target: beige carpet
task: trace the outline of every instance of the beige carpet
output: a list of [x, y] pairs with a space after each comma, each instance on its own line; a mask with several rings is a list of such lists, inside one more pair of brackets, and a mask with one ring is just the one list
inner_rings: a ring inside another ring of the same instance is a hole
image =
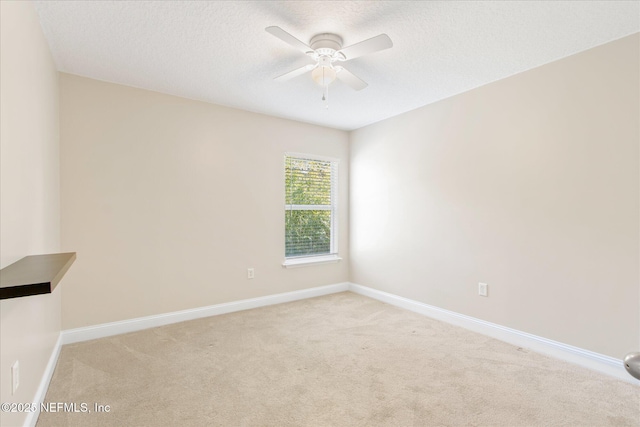
[[640, 388], [632, 385], [352, 293], [342, 293], [301, 301], [197, 320], [63, 347], [45, 402], [68, 402], [110, 405], [110, 413], [41, 413], [37, 426], [428, 426], [640, 426]]

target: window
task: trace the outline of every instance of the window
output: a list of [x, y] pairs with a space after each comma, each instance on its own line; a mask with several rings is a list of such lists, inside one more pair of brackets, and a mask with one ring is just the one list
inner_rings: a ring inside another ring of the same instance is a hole
[[337, 251], [337, 173], [338, 161], [300, 154], [285, 154], [285, 266], [290, 266], [320, 262], [338, 262]]

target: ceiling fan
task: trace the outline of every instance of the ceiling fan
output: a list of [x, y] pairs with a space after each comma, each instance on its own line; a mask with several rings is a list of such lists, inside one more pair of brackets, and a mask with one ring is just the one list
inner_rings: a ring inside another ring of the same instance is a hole
[[336, 78], [358, 91], [368, 86], [366, 82], [344, 68], [335, 64], [393, 47], [391, 39], [385, 33], [344, 48], [342, 46], [342, 38], [336, 34], [328, 33], [318, 34], [311, 38], [309, 46], [279, 27], [271, 26], [264, 29], [269, 33], [310, 57], [315, 62], [286, 73], [275, 78], [276, 81], [286, 81], [310, 71], [314, 81], [323, 87], [323, 100], [327, 102], [328, 94], [328, 87]]

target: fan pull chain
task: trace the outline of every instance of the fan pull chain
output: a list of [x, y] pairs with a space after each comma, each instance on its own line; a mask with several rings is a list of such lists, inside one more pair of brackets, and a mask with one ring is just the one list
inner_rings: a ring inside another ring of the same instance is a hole
[[325, 109], [328, 109], [329, 107], [328, 101], [329, 99], [329, 90], [328, 92], [329, 87], [330, 86], [326, 85], [323, 88], [323, 93], [322, 100], [324, 101], [325, 105]]

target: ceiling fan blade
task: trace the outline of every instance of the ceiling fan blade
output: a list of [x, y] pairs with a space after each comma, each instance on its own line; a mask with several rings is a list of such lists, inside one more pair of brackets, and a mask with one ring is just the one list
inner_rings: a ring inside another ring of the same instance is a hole
[[337, 71], [336, 77], [340, 80], [348, 85], [357, 91], [362, 90], [369, 85], [361, 79], [342, 67], [335, 67]]
[[265, 29], [266, 31], [290, 45], [296, 49], [306, 54], [313, 53], [313, 50], [307, 45], [279, 27], [275, 26], [270, 26]]
[[388, 35], [384, 34], [379, 35], [355, 44], [342, 49], [338, 53], [345, 57], [343, 60], [349, 60], [371, 53], [390, 48], [394, 45]]
[[305, 66], [286, 73], [275, 78], [273, 80], [281, 82], [289, 80], [305, 73], [314, 69], [317, 65], [315, 64], [310, 64]]

